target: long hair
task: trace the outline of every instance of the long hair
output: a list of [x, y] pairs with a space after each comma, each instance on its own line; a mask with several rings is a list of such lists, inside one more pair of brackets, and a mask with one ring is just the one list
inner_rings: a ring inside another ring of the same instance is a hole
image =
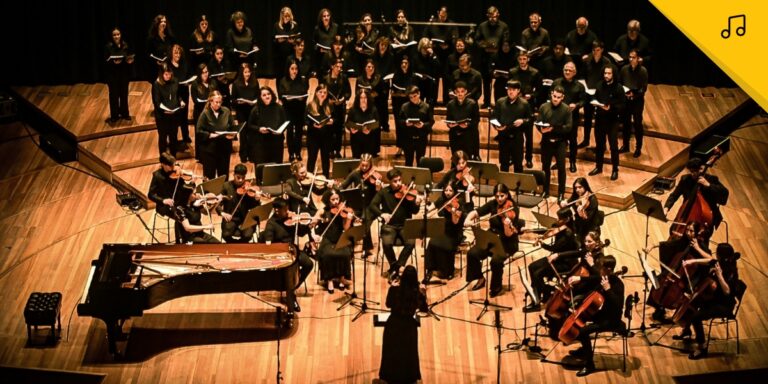
[[584, 177], [579, 177], [574, 180], [574, 181], [572, 185], [572, 194], [568, 201], [571, 201], [576, 200], [579, 196], [576, 191], [576, 184], [578, 184], [585, 188], [585, 192], [592, 193], [593, 193], [593, 191], [590, 186], [588, 180]]
[[362, 110], [360, 106], [360, 96], [364, 94], [365, 94], [367, 101], [367, 107], [366, 111], [370, 111], [372, 109], [373, 105], [373, 100], [371, 95], [371, 91], [367, 89], [359, 88], [356, 94], [356, 95], [355, 99], [353, 103], [353, 108], [358, 110]]
[[331, 109], [328, 97], [328, 95], [321, 105], [318, 99], [317, 94], [320, 90], [324, 90], [328, 93], [328, 88], [326, 84], [318, 84], [315, 90], [313, 97], [308, 106], [308, 109], [311, 114], [315, 116], [323, 114], [327, 116], [331, 116]]
[[419, 294], [419, 288], [416, 268], [412, 265], [405, 266], [405, 268], [400, 278], [400, 301], [402, 308], [406, 309], [408, 313], [414, 311], [418, 308]]
[[262, 107], [266, 106], [263, 101], [261, 97], [261, 93], [266, 90], [270, 93], [271, 97], [270, 105], [277, 103], [277, 100], [276, 95], [274, 91], [271, 87], [264, 85], [266, 86], [261, 86], [259, 89], [259, 95], [257, 103], [257, 105]]
[[166, 27], [165, 32], [167, 37], [174, 37], [171, 29], [171, 25], [166, 16], [162, 14], [157, 14], [154, 18], [149, 30], [148, 35], [151, 38], [158, 36], [159, 32], [159, 26], [162, 19], [165, 18], [166, 20]]
[[[193, 32], [193, 36], [195, 40], [198, 44], [205, 42], [209, 43], [213, 42], [215, 38], [215, 34], [211, 28], [210, 22], [205, 14], [200, 16], [200, 17], [194, 31]], [[208, 22], [209, 25], [205, 32], [201, 31], [199, 24], [204, 21]]]
[[[206, 110], [212, 110], [211, 106], [211, 102], [214, 98], [219, 97], [223, 98], [222, 94], [218, 90], [214, 90], [209, 93], [205, 107]], [[223, 105], [222, 108], [224, 108]]]

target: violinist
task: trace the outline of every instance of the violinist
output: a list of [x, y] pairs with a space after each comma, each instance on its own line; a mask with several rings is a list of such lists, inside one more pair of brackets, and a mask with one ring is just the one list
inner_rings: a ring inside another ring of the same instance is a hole
[[564, 208], [569, 207], [574, 213], [574, 228], [580, 242], [583, 241], [588, 232], [593, 231], [600, 232], [601, 219], [601, 215], [598, 209], [599, 205], [597, 197], [591, 188], [587, 179], [583, 177], [579, 177], [574, 180], [572, 186], [573, 194], [565, 201], [561, 199], [560, 206]]
[[421, 99], [419, 88], [415, 85], [408, 88], [408, 101], [402, 105], [397, 115], [396, 120], [399, 125], [403, 127], [401, 132], [405, 135], [402, 143], [405, 156], [405, 166], [414, 166], [415, 160], [426, 156], [427, 138], [432, 129], [434, 123], [433, 110], [430, 105]]
[[182, 194], [182, 199], [186, 197], [185, 204], [181, 204], [176, 206], [174, 211], [175, 229], [181, 240], [184, 243], [204, 244], [209, 243], [219, 243], [221, 242], [206, 230], [212, 232], [214, 228], [213, 223], [203, 225], [201, 221], [203, 214], [210, 214], [211, 206], [216, 204], [219, 200], [217, 197], [213, 197], [213, 202], [209, 201], [209, 197], [189, 190], [183, 189], [177, 192], [177, 196]]
[[347, 120], [346, 125], [350, 132], [350, 142], [353, 158], [359, 158], [364, 153], [373, 154], [378, 153], [379, 149], [377, 137], [380, 135], [379, 131], [378, 112], [373, 99], [371, 90], [361, 88], [357, 92], [352, 109], [350, 109]]
[[222, 238], [228, 243], [249, 243], [253, 236], [255, 230], [253, 226], [241, 230], [240, 227], [244, 221], [248, 211], [253, 208], [260, 205], [260, 199], [261, 191], [256, 189], [256, 186], [245, 180], [247, 169], [244, 164], [237, 164], [234, 168], [233, 179], [224, 183], [222, 193], [226, 197], [217, 208], [218, 213], [222, 218], [221, 228], [222, 232]]
[[[490, 296], [495, 297], [502, 293], [503, 289], [502, 283], [504, 263], [507, 258], [519, 250], [519, 239], [518, 235], [525, 222], [519, 218], [519, 210], [511, 196], [508, 188], [504, 183], [499, 183], [494, 188], [495, 199], [489, 201], [479, 208], [470, 212], [465, 219], [465, 226], [472, 226], [477, 218], [487, 215], [494, 215], [489, 219], [491, 231], [499, 236], [503, 245], [505, 253], [503, 257], [492, 256], [491, 267], [492, 274], [490, 286]], [[481, 248], [477, 244], [469, 250], [467, 257], [467, 267], [466, 282], [477, 281], [471, 290], [479, 290], [485, 286], [486, 280], [482, 273], [482, 260], [490, 256], [489, 250]]]
[[[719, 181], [718, 177], [713, 175], [704, 173], [706, 166], [700, 158], [693, 157], [688, 160], [686, 167], [689, 173], [681, 177], [677, 185], [664, 204], [665, 214], [668, 214], [670, 210], [678, 199], [683, 196], [685, 205], [687, 200], [697, 196], [689, 196], [694, 189], [698, 189], [711, 210], [713, 218], [713, 222], [707, 223], [712, 230], [717, 229], [723, 218], [718, 206], [726, 204], [729, 193], [728, 189]], [[684, 218], [680, 221], [688, 222], [688, 218]]]
[[166, 217], [172, 217], [173, 211], [175, 204], [174, 200], [179, 201], [177, 197], [178, 193], [177, 191], [185, 186], [185, 183], [178, 178], [176, 174], [176, 160], [174, 156], [164, 151], [160, 156], [159, 160], [161, 167], [153, 172], [148, 194], [149, 199], [155, 203], [157, 213]]
[[600, 274], [584, 278], [576, 277], [572, 278], [571, 284], [578, 285], [586, 290], [594, 291], [598, 290], [603, 296], [605, 300], [603, 306], [592, 316], [592, 322], [581, 328], [578, 334], [578, 339], [581, 344], [580, 348], [570, 351], [570, 355], [584, 360], [584, 366], [576, 375], [580, 377], [585, 376], [595, 371], [595, 366], [593, 358], [592, 340], [591, 335], [595, 333], [620, 329], [625, 327], [621, 319], [624, 300], [624, 283], [614, 272], [616, 261], [615, 257], [608, 255], [599, 260], [595, 265]]
[[207, 103], [196, 124], [196, 140], [199, 144], [200, 153], [199, 158], [203, 166], [203, 175], [209, 179], [213, 179], [219, 176], [228, 176], [230, 164], [230, 155], [232, 151], [232, 140], [237, 136], [233, 133], [223, 133], [235, 130], [234, 120], [230, 109], [222, 105], [223, 97], [219, 91], [214, 90], [209, 94]]
[[474, 203], [472, 199], [473, 193], [475, 191], [474, 178], [470, 173], [470, 169], [468, 166], [469, 154], [462, 150], [456, 150], [451, 159], [452, 167], [434, 187], [438, 189], [445, 189], [449, 184], [455, 193], [462, 194], [458, 198], [462, 200], [463, 205], [468, 212], [474, 210]]
[[454, 264], [455, 254], [463, 238], [463, 227], [466, 216], [464, 199], [457, 195], [452, 185], [448, 184], [444, 188], [441, 196], [435, 201], [434, 206], [438, 216], [445, 218], [445, 229], [439, 236], [431, 238], [425, 252], [425, 273], [422, 284], [429, 284], [434, 273], [440, 279], [440, 283], [444, 283], [448, 280], [452, 279], [455, 268]]
[[[579, 251], [579, 244], [574, 233], [572, 215], [569, 209], [561, 209], [557, 211], [558, 222], [543, 235], [537, 242], [541, 242], [544, 238], [554, 237], [553, 244], [541, 243], [542, 248], [552, 253], [550, 256], [532, 262], [528, 267], [532, 287], [535, 295], [540, 298], [540, 302], [543, 303], [547, 301], [551, 295], [552, 291], [544, 282], [544, 278], [551, 278], [555, 277], [555, 269], [559, 273], [570, 271], [578, 261], [577, 255], [573, 251]], [[530, 312], [539, 310], [541, 306], [530, 303], [523, 311]], [[586, 253], [592, 248], [595, 242], [591, 237], [587, 243], [590, 246], [585, 246], [586, 250], [581, 253]], [[566, 257], [559, 257], [561, 253], [567, 253]]]
[[[699, 264], [707, 267], [708, 276], [714, 275], [714, 279], [708, 279], [698, 284], [706, 284], [714, 282], [716, 288], [707, 287], [711, 292], [701, 304], [690, 320], [690, 324], [695, 332], [695, 338], [698, 348], [687, 356], [693, 361], [704, 357], [708, 354], [705, 342], [705, 334], [702, 321], [714, 318], [725, 317], [731, 314], [736, 303], [735, 291], [738, 281], [738, 272], [736, 262], [740, 255], [734, 252], [733, 247], [727, 243], [722, 243], [717, 246], [715, 258], [705, 253], [702, 258], [683, 260], [683, 265]], [[681, 335], [673, 336], [673, 339], [680, 340], [691, 339], [691, 327], [685, 327]]]
[[382, 175], [373, 168], [373, 158], [371, 154], [367, 153], [363, 153], [360, 157], [359, 168], [349, 173], [346, 178], [340, 185], [340, 189], [344, 190], [348, 188], [357, 188], [361, 190], [363, 196], [364, 210], [355, 214], [362, 217], [365, 228], [365, 235], [363, 239], [363, 248], [365, 252], [365, 257], [371, 256], [373, 249], [373, 243], [371, 233], [371, 226], [373, 219], [368, 207], [379, 190], [381, 190], [383, 185], [382, 180]]
[[[397, 279], [400, 267], [405, 265], [415, 246], [415, 239], [404, 239], [402, 232], [405, 220], [410, 218], [419, 211], [419, 207], [422, 198], [410, 191], [408, 186], [403, 184], [401, 171], [397, 169], [391, 169], [387, 174], [390, 184], [379, 191], [370, 203], [369, 208], [373, 218], [381, 217], [384, 221], [381, 231], [380, 239], [384, 253], [389, 263], [389, 270], [384, 273], [391, 281]], [[400, 239], [404, 245], [398, 258], [395, 254], [394, 247], [396, 239]]]
[[[273, 202], [273, 214], [268, 221], [259, 241], [263, 241], [268, 244], [275, 243], [290, 243], [295, 245], [297, 250], [301, 249], [298, 245], [299, 238], [306, 236], [310, 233], [309, 225], [316, 223], [311, 219], [308, 224], [304, 225], [297, 219], [295, 223], [290, 220], [296, 214], [289, 211], [289, 202], [281, 198], [276, 198]], [[313, 268], [313, 262], [305, 251], [302, 250], [298, 252], [299, 276], [297, 287], [302, 284]]]
[[288, 197], [289, 206], [291, 211], [295, 211], [307, 212], [312, 216], [318, 211], [310, 195], [312, 183], [311, 176], [310, 178], [306, 167], [301, 161], [294, 161], [290, 168], [293, 175], [285, 181], [286, 187], [285, 193]]
[[316, 213], [314, 219], [318, 223], [315, 229], [315, 234], [321, 234], [314, 237], [314, 241], [319, 244], [317, 254], [321, 276], [321, 280], [325, 281], [329, 293], [334, 293], [334, 284], [343, 289], [352, 285], [351, 276], [351, 265], [352, 251], [351, 246], [336, 250], [335, 246], [344, 231], [351, 227], [356, 216], [351, 208], [347, 208], [341, 200], [340, 190], [330, 187], [322, 196], [324, 208]]
[[474, 159], [479, 159], [479, 134], [478, 127], [480, 119], [479, 112], [479, 106], [476, 101], [468, 97], [467, 84], [462, 81], [455, 82], [453, 92], [456, 97], [448, 102], [446, 108], [446, 124], [449, 129], [449, 143], [452, 153], [461, 150], [467, 153]]

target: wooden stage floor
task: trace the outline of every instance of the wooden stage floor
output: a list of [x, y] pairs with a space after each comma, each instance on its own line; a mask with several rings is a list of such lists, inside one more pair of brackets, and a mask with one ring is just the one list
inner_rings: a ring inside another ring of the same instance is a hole
[[[148, 242], [150, 238], [139, 219], [115, 203], [115, 189], [102, 181], [52, 161], [33, 144], [39, 137], [20, 123], [10, 123], [0, 129], [0, 223], [0, 298], [6, 303], [0, 317], [0, 366], [73, 371], [106, 374], [105, 382], [221, 382], [274, 383], [278, 355], [271, 308], [242, 293], [181, 298], [165, 303], [128, 323], [127, 361], [113, 362], [107, 352], [103, 322], [72, 313], [84, 287], [90, 265], [104, 243]], [[709, 359], [690, 361], [683, 352], [661, 346], [684, 347], [670, 338], [680, 330], [651, 329], [646, 336], [662, 345], [651, 346], [641, 334], [630, 339], [626, 373], [621, 371], [621, 342], [617, 339], [599, 341], [596, 353], [597, 372], [586, 379], [593, 382], [670, 383], [678, 376], [768, 367], [768, 298], [758, 293], [768, 288], [768, 205], [765, 201], [768, 179], [766, 117], [756, 116], [733, 134], [731, 150], [712, 171], [732, 192], [723, 213], [730, 229], [722, 226], [712, 239], [716, 242], [729, 241], [741, 252], [740, 276], [749, 284], [740, 315], [741, 354], [736, 354], [735, 340], [725, 340], [725, 327], [714, 327]], [[381, 306], [352, 323], [356, 308], [337, 309], [346, 296], [338, 290], [330, 295], [319, 285], [314, 271], [309, 277], [306, 294], [303, 288], [297, 292], [302, 310], [293, 329], [280, 340], [280, 364], [286, 383], [371, 383], [378, 374], [383, 329], [373, 327], [373, 315]], [[418, 334], [423, 383], [491, 383], [496, 381], [497, 337], [492, 312], [475, 321], [481, 309], [468, 301], [483, 298], [483, 291], [469, 292], [460, 276], [443, 285], [427, 288], [430, 303], [448, 299], [434, 308], [440, 319], [424, 318]], [[92, 106], [91, 115], [58, 120], [60, 124], [93, 121], [94, 131], [77, 133], [81, 154], [86, 150], [103, 163], [102, 169], [86, 168], [88, 160], [66, 164], [83, 171], [118, 178], [144, 192], [155, 165], [142, 163], [156, 155], [151, 121], [140, 119], [141, 107], [133, 108], [134, 124], [111, 136], [102, 132], [122, 129], [103, 124], [105, 98]], [[28, 347], [23, 307], [30, 292], [62, 291], [63, 337], [55, 347]], [[608, 214], [602, 231], [613, 242], [609, 250], [634, 276], [641, 273], [636, 253], [645, 243], [645, 217], [633, 210], [605, 209]], [[501, 354], [501, 383], [585, 382], [575, 376], [576, 368], [540, 362], [538, 356], [524, 350]], [[736, 103], [743, 91], [659, 86], [652, 88], [661, 99], [653, 102], [671, 110], [706, 109], [699, 133], [732, 108], [699, 105], [707, 101]], [[491, 301], [514, 308], [502, 314], [502, 347], [532, 334], [538, 314], [523, 315], [523, 291], [516, 274], [504, 282], [505, 294]], [[680, 166], [652, 159], [648, 152], [641, 157], [653, 170], [627, 164], [614, 188], [617, 201], [667, 168], [672, 175]], [[661, 159], [687, 154], [687, 143], [694, 134], [668, 130], [657, 136], [659, 151], [668, 151]], [[379, 275], [380, 265], [368, 264], [367, 297], [383, 302], [388, 285]], [[46, 101], [46, 97], [58, 97], [78, 87], [48, 87], [48, 93], [26, 89], [33, 104], [64, 106], [65, 102]], [[541, 336], [538, 341], [552, 361], [568, 360], [567, 348]], [[664, 112], [647, 108], [648, 130], [659, 130], [672, 122]], [[651, 243], [666, 238], [667, 225], [652, 220], [648, 229]], [[394, 163], [394, 148], [386, 146], [376, 166], [383, 169]], [[643, 293], [643, 279], [626, 277], [626, 291]], [[632, 327], [639, 327], [644, 308], [639, 304], [633, 308]], [[593, 165], [584, 155], [576, 175], [586, 174]], [[135, 82], [130, 96], [140, 99], [143, 85]], [[448, 157], [444, 144], [433, 148], [434, 156]], [[268, 291], [259, 298], [277, 303], [278, 297]], [[363, 262], [355, 260], [356, 276], [363, 276]], [[506, 268], [513, 272], [524, 265], [521, 259]], [[151, 220], [152, 210], [138, 213], [145, 222]], [[676, 128], [696, 126], [694, 121], [681, 121]], [[417, 260], [420, 268], [424, 265], [419, 244]], [[538, 250], [530, 255], [534, 259], [547, 255]], [[533, 250], [532, 244], [521, 244], [522, 250]], [[357, 293], [362, 294], [362, 281], [357, 281]], [[522, 212], [525, 219], [532, 220], [531, 212]], [[88, 103], [87, 98], [78, 96], [78, 103]], [[700, 97], [710, 91], [715, 98]], [[635, 161], [629, 156], [622, 165]]]

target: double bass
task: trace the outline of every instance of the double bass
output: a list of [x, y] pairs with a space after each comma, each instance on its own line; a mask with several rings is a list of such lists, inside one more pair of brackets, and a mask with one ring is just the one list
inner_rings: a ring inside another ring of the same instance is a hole
[[[700, 184], [697, 182], [692, 190], [685, 196], [684, 201], [674, 220], [673, 224], [670, 228], [670, 238], [681, 238], [687, 222], [697, 222], [703, 225], [712, 226], [714, 220], [713, 211], [711, 206], [705, 199], [700, 189]], [[719, 147], [714, 149], [713, 154], [705, 164], [703, 169], [699, 172], [699, 177], [704, 177], [708, 169], [713, 166], [718, 159], [722, 156], [723, 152]]]

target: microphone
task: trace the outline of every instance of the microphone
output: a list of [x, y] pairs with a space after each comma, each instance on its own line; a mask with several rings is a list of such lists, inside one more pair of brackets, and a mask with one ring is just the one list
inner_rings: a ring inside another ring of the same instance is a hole
[[625, 318], [629, 318], [634, 301], [634, 297], [631, 293], [630, 295], [628, 295], [625, 301], [625, 305], [624, 316]]

